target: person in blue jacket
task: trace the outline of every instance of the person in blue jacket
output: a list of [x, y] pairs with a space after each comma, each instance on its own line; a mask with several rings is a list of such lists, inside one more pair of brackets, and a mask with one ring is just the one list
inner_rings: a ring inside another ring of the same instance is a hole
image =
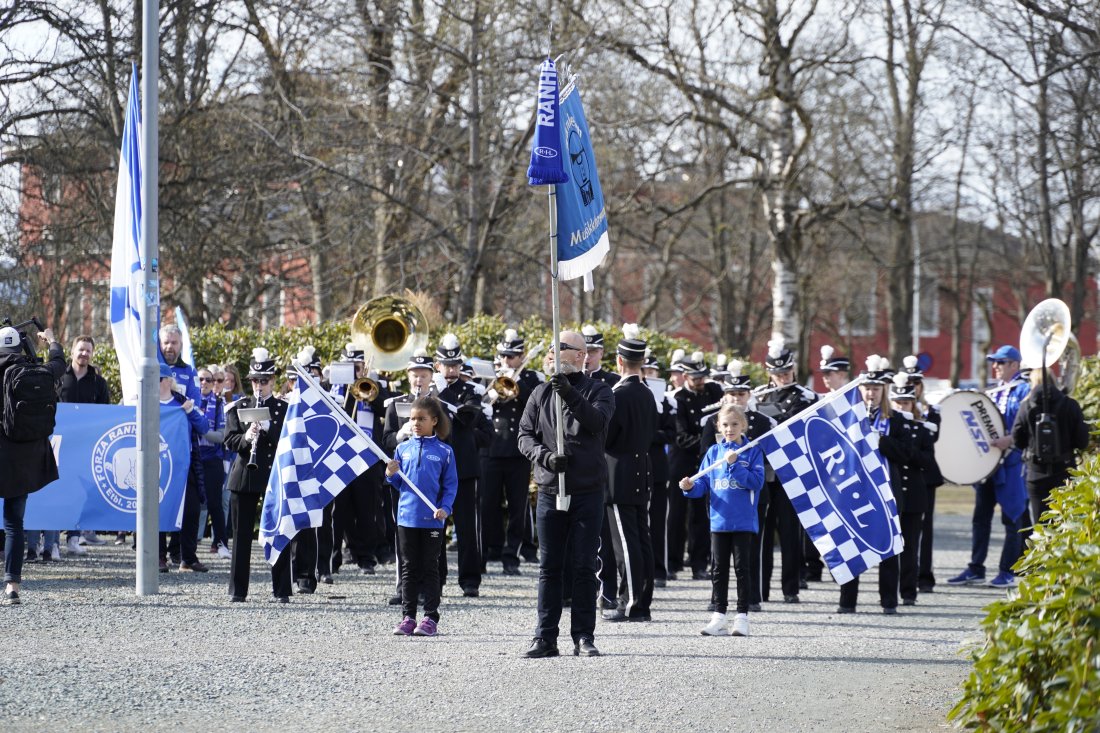
[[[750, 566], [752, 536], [759, 532], [757, 504], [764, 481], [764, 462], [760, 448], [753, 447], [745, 451], [739, 450], [749, 442], [744, 434], [748, 426], [746, 414], [739, 405], [726, 404], [718, 412], [718, 430], [723, 440], [709, 448], [699, 470], [704, 474], [694, 482], [689, 476], [680, 480], [680, 487], [688, 498], [698, 498], [709, 494], [709, 511], [711, 534], [711, 552], [714, 564], [712, 599], [715, 609], [709, 623], [701, 630], [703, 635], [749, 636], [748, 612], [751, 596]], [[737, 584], [736, 616], [730, 621], [727, 616], [730, 561], [731, 553]]]
[[[401, 443], [396, 447], [394, 460], [388, 462], [386, 472], [389, 482], [398, 489], [397, 532], [401, 561], [401, 597], [404, 617], [394, 630], [395, 635], [435, 636], [439, 619], [438, 607], [440, 602], [439, 559], [444, 537], [444, 522], [451, 512], [458, 488], [458, 482], [454, 454], [450, 446], [444, 443], [450, 432], [450, 424], [441, 404], [436, 398], [428, 396], [417, 399], [412, 404], [408, 421], [412, 430], [412, 438]], [[399, 475], [401, 470], [421, 492], [433, 501], [438, 508], [433, 512]], [[417, 625], [416, 618], [419, 591], [424, 593], [424, 618]]]

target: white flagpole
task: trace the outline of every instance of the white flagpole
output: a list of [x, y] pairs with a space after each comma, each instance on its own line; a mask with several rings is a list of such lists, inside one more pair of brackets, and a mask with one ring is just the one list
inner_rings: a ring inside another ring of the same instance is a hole
[[[555, 374], [561, 374], [561, 350], [559, 346], [561, 329], [560, 318], [559, 271], [557, 240], [556, 205], [556, 185], [550, 184], [548, 188], [549, 222], [549, 240], [551, 260], [552, 330], [555, 359]], [[556, 420], [556, 452], [560, 454], [564, 453], [564, 428], [563, 403], [560, 394], [554, 393], [554, 405]], [[566, 493], [564, 472], [558, 474], [558, 493], [555, 507], [560, 511], [568, 511], [570, 506], [570, 498]]]
[[159, 22], [159, 0], [143, 0], [142, 68], [142, 151], [141, 224], [142, 304], [141, 334], [142, 338], [137, 416], [137, 458], [140, 468], [137, 485], [137, 542], [136, 595], [155, 595], [159, 589], [158, 544], [158, 520], [160, 507], [159, 454], [159, 368], [157, 353], [159, 296], [158, 199], [158, 172], [159, 150], [158, 140]]
[[[387, 463], [393, 459], [384, 452], [361, 427], [352, 420], [329, 392], [322, 389], [316, 381], [296, 364], [292, 364], [292, 368], [297, 375], [302, 378], [311, 386], [317, 390], [330, 404], [336, 417], [360, 435], [367, 443], [371, 451], [381, 460]], [[438, 509], [434, 503], [419, 489], [403, 471], [399, 470], [397, 474], [431, 510], [434, 514]]]
[[[755, 446], [762, 440], [785, 425], [825, 406], [856, 387], [865, 381], [865, 376], [860, 376], [840, 389], [831, 393], [824, 398], [808, 406], [795, 415], [754, 439], [737, 449], [736, 453], [741, 453]], [[726, 458], [724, 457], [690, 477], [691, 482], [698, 480], [711, 471], [726, 463]]]

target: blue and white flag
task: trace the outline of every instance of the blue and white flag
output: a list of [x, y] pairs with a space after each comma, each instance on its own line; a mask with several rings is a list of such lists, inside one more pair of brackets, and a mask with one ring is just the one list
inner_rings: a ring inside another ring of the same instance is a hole
[[[50, 439], [59, 469], [59, 479], [28, 496], [24, 526], [40, 529], [82, 529], [104, 531], [134, 531], [137, 513], [137, 481], [141, 466], [138, 461], [136, 411], [134, 406], [58, 403], [56, 426]], [[183, 501], [191, 454], [190, 428], [183, 410], [176, 404], [160, 406], [158, 455], [160, 494], [158, 527], [160, 531], [175, 531], [181, 526]]]
[[[567, 158], [569, 181], [556, 185], [557, 219], [557, 238], [559, 277], [565, 280], [585, 276], [601, 264], [609, 249], [608, 226], [603, 196], [598, 177], [593, 149], [579, 93], [574, 80], [562, 93], [560, 104], [563, 140]], [[586, 290], [590, 290], [589, 284], [586, 280]]]
[[123, 135], [117, 185], [111, 265], [110, 296], [111, 329], [119, 366], [123, 401], [127, 404], [137, 404], [140, 363], [143, 354], [141, 328], [143, 309], [143, 270], [141, 260], [141, 219], [142, 215], [141, 192], [141, 123], [137, 66], [133, 64]]
[[855, 388], [827, 399], [760, 439], [765, 455], [790, 499], [802, 524], [838, 583], [843, 584], [901, 551], [903, 544], [896, 503], [890, 485], [888, 468], [878, 451], [878, 433], [869, 424], [866, 410]]
[[273, 565], [300, 529], [322, 526], [322, 510], [352, 481], [367, 470], [377, 460], [368, 443], [354, 428], [339, 406], [314, 383], [299, 376], [297, 390], [292, 394], [276, 450], [275, 463], [271, 472], [261, 514], [259, 535], [267, 561]]
[[176, 325], [180, 329], [181, 335], [181, 357], [184, 362], [192, 366], [197, 370], [198, 366], [194, 359], [193, 348], [188, 323], [183, 310], [181, 306], [176, 306], [175, 311]]
[[531, 186], [565, 183], [570, 179], [564, 169], [559, 102], [558, 76], [553, 60], [548, 57], [541, 66], [536, 101], [536, 124], [532, 142], [531, 157], [527, 175]]

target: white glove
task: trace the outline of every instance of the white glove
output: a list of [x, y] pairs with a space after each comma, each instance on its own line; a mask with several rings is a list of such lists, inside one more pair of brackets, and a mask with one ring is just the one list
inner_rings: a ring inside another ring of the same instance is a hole
[[486, 394], [488, 398], [488, 404], [495, 404], [499, 397], [499, 395], [495, 389], [491, 388], [487, 390]]
[[437, 390], [437, 392], [441, 392], [447, 388], [448, 383], [441, 373], [437, 372], [432, 377], [433, 383]]
[[411, 422], [406, 422], [400, 429], [396, 437], [397, 442], [400, 443], [412, 437], [413, 431], [413, 427]]

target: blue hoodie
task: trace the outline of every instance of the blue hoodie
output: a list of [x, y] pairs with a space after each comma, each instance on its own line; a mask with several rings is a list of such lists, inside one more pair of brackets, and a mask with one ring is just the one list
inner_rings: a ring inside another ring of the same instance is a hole
[[[402, 470], [424, 495], [451, 515], [458, 484], [454, 455], [451, 447], [434, 436], [426, 437], [413, 437], [396, 446], [394, 458], [400, 465]], [[419, 496], [396, 473], [387, 480], [400, 490], [396, 524], [403, 527], [442, 529], [445, 521], [435, 519], [432, 512]]]
[[[709, 509], [711, 532], [741, 531], [759, 533], [757, 502], [759, 493], [764, 484], [764, 464], [763, 455], [759, 448], [754, 447], [739, 456], [733, 465], [724, 463], [695, 481], [692, 489], [684, 493], [687, 498], [700, 498], [710, 492]], [[743, 435], [739, 443], [719, 443], [708, 449], [700, 467], [700, 471], [722, 459], [728, 451], [746, 443], [748, 439]]]

